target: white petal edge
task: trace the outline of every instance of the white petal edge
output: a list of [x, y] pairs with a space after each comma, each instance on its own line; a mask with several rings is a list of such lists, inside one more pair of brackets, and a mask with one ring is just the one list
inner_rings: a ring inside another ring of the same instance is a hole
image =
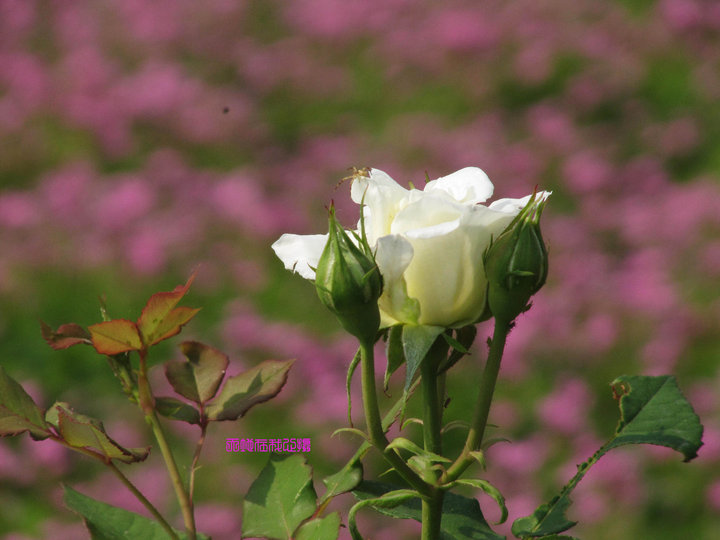
[[426, 193], [439, 190], [444, 192], [451, 196], [455, 201], [465, 204], [475, 204], [484, 202], [491, 197], [494, 191], [494, 186], [485, 172], [477, 167], [466, 167], [448, 175], [431, 181], [427, 183], [424, 190]]
[[[526, 206], [532, 195], [529, 195], [519, 199], [505, 198], [495, 201], [489, 205], [489, 208], [496, 211], [513, 214], [515, 215]], [[550, 191], [543, 191], [537, 193], [536, 196], [539, 201], [544, 201], [553, 193]]]
[[315, 280], [315, 272], [318, 262], [328, 240], [328, 235], [307, 235], [283, 234], [276, 242], [272, 244], [272, 248], [278, 257], [283, 263], [286, 269], [294, 271], [304, 278], [311, 280]]

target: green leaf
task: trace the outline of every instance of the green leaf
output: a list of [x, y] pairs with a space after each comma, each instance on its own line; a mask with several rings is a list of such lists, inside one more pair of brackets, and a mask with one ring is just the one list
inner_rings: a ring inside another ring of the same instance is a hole
[[341, 433], [349, 433], [358, 436], [364, 440], [369, 441], [368, 435], [360, 429], [354, 428], [340, 428], [331, 433], [331, 438]]
[[568, 520], [565, 514], [567, 509], [572, 502], [568, 496], [571, 489], [554, 498], [549, 502], [538, 507], [531, 516], [517, 519], [513, 522], [512, 529], [512, 533], [516, 536], [522, 538], [532, 538], [541, 537], [565, 531], [577, 524], [577, 522]]
[[337, 540], [339, 534], [340, 520], [340, 516], [338, 512], [334, 512], [323, 518], [317, 518], [310, 521], [301, 526], [293, 537], [294, 540]]
[[295, 360], [281, 361], [268, 360], [245, 372], [227, 379], [219, 395], [208, 405], [206, 412], [209, 419], [214, 421], [233, 420], [243, 416], [252, 406], [270, 399], [277, 395], [287, 380], [288, 372]]
[[422, 457], [433, 463], [451, 462], [451, 460], [437, 454], [423, 449], [408, 439], [401, 437], [397, 437], [385, 448], [385, 452], [396, 449], [401, 449], [406, 450], [417, 456]]
[[242, 531], [243, 537], [258, 537], [281, 540], [292, 538], [293, 533], [298, 526], [316, 511], [316, 494], [312, 484], [312, 470], [304, 456], [300, 454], [281, 455], [273, 454], [268, 462], [250, 488], [243, 503], [243, 514]]
[[91, 344], [91, 337], [88, 331], [79, 325], [73, 323], [61, 325], [57, 330], [54, 330], [48, 325], [42, 321], [40, 321], [42, 335], [46, 342], [55, 350], [66, 349], [77, 344]]
[[323, 479], [323, 483], [326, 485], [326, 490], [319, 502], [320, 505], [327, 500], [336, 496], [350, 491], [357, 487], [362, 480], [363, 472], [362, 464], [358, 461], [350, 461], [338, 472]]
[[27, 431], [36, 439], [43, 439], [48, 437], [51, 433], [41, 411], [19, 383], [7, 374], [2, 366], [0, 366], [0, 436], [15, 435]]
[[628, 444], [646, 443], [668, 447], [682, 453], [686, 462], [695, 458], [702, 443], [703, 428], [698, 417], [681, 392], [674, 377], [670, 376], [621, 376], [612, 383], [614, 396], [619, 396], [621, 417], [616, 432], [615, 438], [606, 446], [606, 450]]
[[401, 415], [404, 415], [406, 403], [410, 395], [409, 391], [412, 384], [416, 372], [437, 337], [444, 329], [440, 327], [430, 326], [406, 325], [402, 327], [402, 334], [401, 338], [403, 353], [406, 363], [406, 375], [405, 384], [401, 401]]
[[497, 524], [503, 524], [507, 519], [508, 515], [508, 511], [505, 503], [505, 499], [498, 489], [489, 482], [485, 480], [477, 479], [461, 479], [456, 481], [457, 484], [461, 484], [468, 485], [472, 487], [480, 489], [488, 495], [493, 498], [500, 508], [501, 512], [501, 517]]
[[438, 326], [420, 326], [404, 325], [402, 332], [402, 346], [406, 362], [406, 371], [405, 392], [409, 389], [415, 374], [422, 361], [425, 357], [436, 339], [445, 329]]
[[359, 347], [356, 353], [348, 368], [346, 379], [347, 412], [348, 418], [348, 422], [351, 427], [353, 426], [352, 417], [352, 411], [351, 388], [352, 378], [355, 371], [361, 360], [361, 350]]
[[477, 334], [477, 327], [474, 325], [469, 325], [455, 330], [457, 339], [453, 339], [447, 332], [442, 334], [443, 337], [453, 349], [447, 359], [439, 367], [438, 373], [442, 373], [448, 370], [460, 360], [464, 356], [469, 354], [469, 350], [473, 343]]
[[73, 447], [90, 449], [110, 459], [116, 459], [125, 463], [131, 463], [145, 460], [149, 453], [149, 448], [139, 448], [129, 449], [125, 448], [109, 437], [105, 431], [102, 422], [72, 411], [65, 403], [55, 403], [48, 412], [47, 416], [48, 422], [53, 423], [67, 444]]
[[364, 507], [371, 507], [379, 511], [395, 509], [406, 502], [420, 497], [419, 493], [413, 490], [405, 489], [399, 489], [386, 492], [377, 497], [372, 497], [361, 500], [350, 509], [348, 516], [348, 526], [353, 540], [364, 540], [357, 527], [356, 520], [356, 515], [357, 511]]
[[147, 347], [180, 332], [181, 326], [185, 324], [197, 313], [197, 309], [175, 307], [188, 291], [197, 274], [196, 269], [184, 285], [176, 287], [173, 291], [156, 293], [152, 295], [143, 309], [137, 324], [143, 342]]
[[[452, 493], [446, 493], [443, 505], [443, 517], [441, 527], [441, 540], [503, 540], [502, 536], [494, 533], [484, 518], [477, 500], [468, 498]], [[421, 505], [420, 500], [414, 499], [403, 502], [392, 508], [370, 505], [382, 514], [401, 519], [413, 519], [421, 522]], [[378, 498], [384, 494], [396, 490], [394, 486], [376, 482], [363, 481], [353, 493], [359, 500]]]
[[444, 425], [441, 430], [441, 433], [445, 434], [453, 430], [461, 430], [467, 432], [470, 428], [469, 422], [462, 420], [453, 420]]
[[45, 421], [52, 426], [57, 430], [59, 426], [59, 412], [62, 410], [70, 410], [70, 405], [66, 402], [56, 402], [45, 412]]
[[92, 343], [98, 353], [108, 355], [114, 355], [128, 351], [139, 350], [142, 348], [142, 343], [138, 329], [135, 323], [131, 321], [123, 319], [117, 319], [92, 325], [88, 329], [91, 335]]
[[[167, 540], [169, 535], [167, 531], [157, 522], [141, 515], [98, 501], [80, 493], [65, 484], [64, 489], [64, 503], [71, 510], [79, 514], [84, 520], [93, 540], [119, 540], [123, 539], [132, 540]], [[183, 540], [187, 540], [187, 534], [175, 531], [178, 537]], [[197, 540], [211, 540], [206, 536], [198, 533]]]
[[383, 389], [387, 392], [389, 380], [393, 373], [405, 362], [405, 358], [403, 350], [403, 343], [402, 339], [403, 329], [403, 325], [397, 325], [390, 328], [388, 332], [388, 337], [386, 349], [387, 365], [384, 377]]
[[521, 538], [539, 538], [563, 532], [577, 523], [568, 519], [565, 514], [571, 503], [570, 494], [592, 466], [611, 449], [628, 444], [649, 444], [665, 446], [682, 453], [686, 462], [694, 458], [702, 444], [701, 440], [703, 429], [698, 417], [679, 389], [675, 378], [671, 376], [621, 376], [612, 383], [613, 395], [619, 400], [620, 418], [615, 435], [587, 461], [579, 466], [576, 474], [551, 501], [538, 507], [532, 515], [518, 519], [513, 523], [512, 533]]
[[487, 470], [487, 465], [485, 456], [483, 451], [472, 451], [468, 454], [475, 459], [481, 467], [483, 471]]
[[199, 411], [190, 405], [175, 398], [171, 397], [155, 397], [155, 408], [158, 413], [165, 417], [186, 422], [192, 424], [200, 424], [200, 415]]
[[444, 471], [444, 467], [441, 465], [424, 456], [419, 456], [415, 455], [410, 457], [407, 461], [408, 466], [419, 475], [422, 480], [426, 483], [435, 486], [439, 486], [438, 478]]
[[199, 404], [207, 402], [214, 397], [225, 375], [229, 361], [226, 355], [214, 348], [195, 341], [186, 341], [179, 346], [188, 361], [168, 361], [165, 365], [165, 373], [168, 380], [176, 392], [186, 398]]

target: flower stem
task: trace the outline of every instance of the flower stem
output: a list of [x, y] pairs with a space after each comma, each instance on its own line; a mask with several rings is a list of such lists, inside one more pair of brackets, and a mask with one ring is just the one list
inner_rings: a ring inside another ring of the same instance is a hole
[[107, 456], [99, 453], [88, 448], [72, 446], [59, 436], [51, 435], [50, 439], [69, 449], [76, 451], [99, 461], [109, 468], [154, 517], [173, 540], [178, 540], [178, 536], [169, 524], [156, 508], [122, 472]]
[[154, 517], [173, 540], [178, 540], [179, 538], [172, 528], [155, 507], [117, 467], [115, 464], [110, 461], [106, 464], [112, 471]]
[[364, 410], [370, 442], [383, 453], [384, 458], [391, 464], [398, 474], [423, 496], [432, 496], [436, 490], [421, 479], [405, 462], [395, 451], [384, 452], [389, 443], [385, 435], [382, 425], [377, 398], [374, 363], [374, 352], [372, 343], [361, 343], [362, 394]]
[[438, 454], [442, 454], [442, 441], [441, 437], [442, 421], [442, 400], [439, 390], [437, 373], [439, 362], [447, 352], [447, 347], [442, 339], [438, 339], [421, 362], [421, 380], [423, 399], [423, 434], [425, 450]]
[[[447, 353], [447, 347], [442, 339], [438, 339], [421, 362], [421, 368], [423, 403], [423, 437], [425, 450], [440, 455], [442, 454], [442, 397], [439, 392], [438, 379], [438, 368], [440, 361]], [[422, 540], [437, 540], [440, 536], [444, 490], [435, 490], [431, 497], [422, 497]]]
[[151, 389], [147, 376], [146, 351], [140, 351], [140, 371], [138, 377], [138, 389], [140, 405], [145, 415], [145, 419], [151, 428], [156, 439], [167, 468], [183, 517], [184, 524], [187, 532], [188, 540], [196, 540], [196, 532], [192, 502], [184, 486], [177, 465], [154, 408]]
[[490, 408], [499, 371], [507, 336], [511, 328], [511, 324], [506, 321], [496, 319], [493, 335], [490, 346], [487, 360], [480, 384], [478, 399], [474, 415], [463, 451], [449, 468], [443, 478], [443, 483], [448, 483], [457, 479], [475, 460], [471, 453], [480, 449], [487, 423]]
[[182, 512], [184, 522], [187, 532], [189, 540], [196, 540], [196, 534], [192, 503], [185, 489], [177, 466], [156, 414], [156, 412], [146, 416], [146, 420], [151, 427], [157, 441], [167, 469]]

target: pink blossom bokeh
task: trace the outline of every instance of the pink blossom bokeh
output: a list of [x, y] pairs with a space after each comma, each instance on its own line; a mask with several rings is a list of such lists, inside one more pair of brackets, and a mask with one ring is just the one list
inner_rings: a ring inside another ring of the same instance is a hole
[[[0, 349], [8, 371], [41, 387], [81, 380], [93, 391], [88, 408], [112, 415], [111, 378], [88, 381], [97, 371], [43, 349], [36, 321], [94, 323], [95, 297], [109, 292], [119, 310], [139, 309], [147, 293], [183, 282], [199, 262], [202, 270], [187, 302], [206, 307], [186, 333], [227, 350], [237, 371], [267, 357], [298, 359], [282, 397], [249, 416], [236, 430], [293, 429], [318, 441], [309, 461], [328, 474], [352, 453], [352, 443], [328, 435], [346, 423], [345, 371], [355, 347], [316, 300], [311, 285], [283, 270], [268, 246], [282, 233], [324, 233], [327, 206], [333, 199], [341, 220], [352, 225], [359, 217], [343, 178], [351, 166], [377, 166], [407, 186], [471, 165], [483, 167], [495, 184], [495, 198], [521, 196], [536, 185], [555, 192], [542, 220], [550, 255], [550, 278], [510, 336], [492, 417], [499, 436], [511, 439], [488, 450], [491, 480], [508, 496], [511, 519], [529, 513], [612, 433], [616, 411], [608, 384], [622, 373], [675, 374], [707, 426], [706, 445], [691, 466], [670, 453], [620, 453], [604, 457], [575, 498], [582, 538], [636, 538], [634, 530], [672, 539], [666, 499], [648, 487], [666, 482], [684, 493], [677, 516], [689, 538], [706, 538], [720, 527], [718, 366], [720, 305], [720, 133], [720, 8], [705, 0], [505, 2], [358, 1], [242, 1], [76, 2], [0, 0]], [[75, 457], [41, 444], [0, 444], [0, 500], [33, 486], [48, 499], [47, 518], [32, 525], [0, 509], [0, 533], [10, 538], [42, 538], [51, 530], [73, 538], [73, 519], [57, 498], [56, 483], [67, 475], [90, 494], [138, 510], [115, 482]], [[260, 464], [252, 461], [234, 485], [220, 488], [198, 507], [198, 521], [215, 539], [237, 538], [241, 499]], [[490, 327], [482, 325], [472, 358], [461, 361], [456, 403], [471, 403]], [[160, 503], [169, 505], [158, 460], [137, 476]], [[380, 538], [416, 537], [416, 525], [367, 521]], [[221, 485], [222, 469], [246, 464], [208, 450], [210, 482]], [[143, 439], [143, 425], [122, 417], [119, 437]], [[500, 517], [482, 495], [481, 506], [490, 518]], [[392, 380], [394, 397], [402, 383], [400, 374]], [[227, 426], [209, 444], [219, 447]]]

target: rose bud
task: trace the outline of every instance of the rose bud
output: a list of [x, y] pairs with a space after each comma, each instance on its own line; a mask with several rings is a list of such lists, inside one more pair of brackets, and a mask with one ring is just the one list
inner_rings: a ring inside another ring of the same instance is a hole
[[371, 251], [365, 239], [357, 236], [357, 244], [350, 238], [336, 219], [334, 209], [330, 208], [328, 240], [318, 262], [315, 280], [317, 292], [320, 299], [338, 318], [343, 328], [363, 342], [374, 343], [380, 324], [380, 314], [378, 306], [378, 298], [382, 295], [383, 281]]
[[508, 323], [512, 321], [521, 313], [529, 309], [529, 300], [545, 283], [548, 270], [548, 255], [542, 236], [539, 223], [540, 217], [549, 193], [543, 193], [539, 197], [534, 194], [518, 215], [498, 238], [492, 242], [484, 256], [484, 262], [488, 283], [488, 302], [490, 310], [496, 319]]

